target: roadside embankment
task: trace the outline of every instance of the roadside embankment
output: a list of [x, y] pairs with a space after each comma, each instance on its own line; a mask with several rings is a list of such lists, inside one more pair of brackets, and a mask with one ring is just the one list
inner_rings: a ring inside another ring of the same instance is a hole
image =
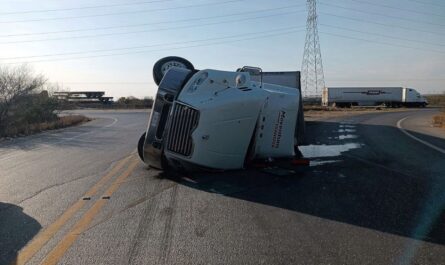
[[440, 114], [433, 116], [433, 126], [436, 127], [441, 128], [445, 128], [445, 109], [444, 109], [441, 114]]
[[27, 124], [29, 123], [23, 123], [19, 125], [8, 127], [0, 136], [0, 137], [11, 137], [24, 136], [33, 134], [49, 130], [59, 129], [72, 126], [79, 125], [86, 122], [90, 121], [91, 119], [85, 116], [81, 115], [68, 115], [66, 116], [61, 116], [56, 119], [52, 121], [48, 121], [37, 123]]
[[445, 107], [445, 93], [442, 94], [426, 95], [425, 96], [428, 101], [429, 106], [432, 107]]
[[305, 106], [304, 111], [305, 120], [309, 121], [312, 120], [319, 120], [346, 116], [363, 114], [376, 113], [402, 112], [413, 110], [408, 108], [401, 108], [393, 109], [395, 108], [375, 107], [364, 107], [342, 108], [329, 107], [313, 106]]

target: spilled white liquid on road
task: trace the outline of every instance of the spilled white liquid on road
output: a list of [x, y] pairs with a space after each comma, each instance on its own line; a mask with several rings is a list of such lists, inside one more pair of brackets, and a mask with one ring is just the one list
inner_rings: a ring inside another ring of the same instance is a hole
[[355, 139], [359, 137], [356, 135], [350, 134], [346, 134], [348, 135], [339, 135], [338, 139], [342, 140], [347, 139]]
[[342, 160], [317, 160], [319, 159], [310, 161], [310, 165], [311, 167], [315, 166], [319, 166], [322, 165], [335, 163], [342, 162]]
[[299, 146], [299, 149], [302, 153], [304, 157], [308, 158], [331, 157], [339, 156], [344, 152], [346, 152], [350, 150], [359, 148], [362, 146], [358, 143], [344, 143], [346, 144], [334, 145], [317, 145]]
[[357, 131], [354, 129], [339, 129], [338, 132], [341, 133], [352, 133]]

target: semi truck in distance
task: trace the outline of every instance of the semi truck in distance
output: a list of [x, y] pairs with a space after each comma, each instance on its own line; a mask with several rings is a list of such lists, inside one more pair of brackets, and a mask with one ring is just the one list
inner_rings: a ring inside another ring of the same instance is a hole
[[182, 58], [172, 56], [161, 59], [154, 65], [153, 76], [158, 89], [146, 131], [141, 137], [138, 144], [138, 152], [141, 160], [151, 167], [161, 169], [175, 168], [179, 170], [212, 169], [227, 170], [244, 168], [245, 164], [257, 159], [293, 158], [299, 154], [297, 145], [302, 141], [304, 122], [299, 72], [264, 72], [258, 67], [244, 67], [234, 71], [223, 71], [212, 69], [197, 70], [190, 62]]
[[322, 93], [322, 102], [323, 106], [349, 107], [354, 106], [371, 106], [384, 105], [388, 107], [425, 107], [428, 103], [427, 101], [419, 92], [412, 88], [400, 87], [325, 87]]

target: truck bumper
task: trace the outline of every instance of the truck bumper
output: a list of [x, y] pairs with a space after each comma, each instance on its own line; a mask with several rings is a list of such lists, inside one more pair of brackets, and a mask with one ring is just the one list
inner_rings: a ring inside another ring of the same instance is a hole
[[189, 70], [181, 68], [171, 68], [165, 75], [160, 84], [158, 89], [146, 132], [146, 136], [143, 149], [144, 161], [149, 166], [160, 169], [163, 169], [163, 163], [164, 143], [168, 134], [169, 127], [171, 116], [170, 114], [173, 103], [185, 84], [193, 74], [193, 72]]

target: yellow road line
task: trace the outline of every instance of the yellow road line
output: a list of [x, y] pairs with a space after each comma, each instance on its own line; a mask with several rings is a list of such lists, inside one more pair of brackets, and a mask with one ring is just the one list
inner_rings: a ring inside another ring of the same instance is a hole
[[[81, 233], [88, 228], [89, 224], [93, 221], [94, 217], [99, 213], [102, 207], [106, 204], [107, 200], [100, 199], [90, 208], [74, 226], [71, 231], [66, 234], [63, 238], [46, 257], [42, 262], [41, 265], [52, 265], [57, 263], [76, 240]], [[123, 182], [133, 171], [138, 163], [135, 159], [130, 165], [128, 169], [123, 172], [104, 193], [102, 196], [111, 196], [120, 186]]]
[[[11, 263], [15, 265], [20, 265], [24, 264], [30, 260], [61, 228], [65, 223], [71, 219], [74, 214], [78, 211], [85, 205], [87, 201], [83, 200], [79, 200], [71, 206], [54, 222], [48, 226], [45, 230], [40, 233], [25, 247], [19, 252], [16, 259]], [[101, 187], [108, 181], [118, 172], [120, 171], [129, 160], [131, 156], [129, 156], [118, 162], [106, 175], [105, 175], [92, 187], [87, 191], [83, 197], [90, 197], [96, 194]]]

